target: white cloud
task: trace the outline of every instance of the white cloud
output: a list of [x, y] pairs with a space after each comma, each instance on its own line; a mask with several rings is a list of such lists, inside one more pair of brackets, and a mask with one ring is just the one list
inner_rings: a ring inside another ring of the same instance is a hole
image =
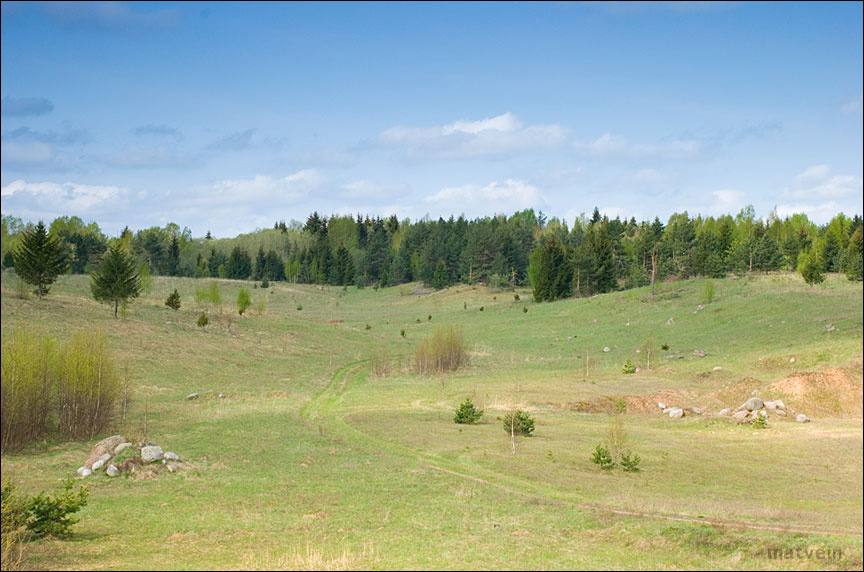
[[705, 146], [700, 140], [694, 139], [673, 140], [668, 142], [657, 144], [631, 143], [627, 137], [607, 132], [595, 140], [587, 142], [583, 141], [574, 143], [574, 149], [579, 152], [595, 155], [603, 155], [620, 156], [632, 158], [655, 158], [675, 160], [692, 158], [699, 155], [705, 151]]
[[796, 184], [795, 188], [785, 190], [784, 194], [788, 197], [801, 200], [837, 199], [856, 195], [860, 196], [862, 192], [862, 178], [854, 175], [831, 175], [831, 166], [824, 164], [807, 167], [803, 172], [796, 176]]
[[778, 217], [782, 219], [790, 216], [794, 214], [802, 213], [807, 215], [809, 219], [819, 224], [823, 224], [828, 222], [836, 215], [843, 210], [835, 201], [828, 201], [817, 203], [801, 203], [781, 204], [776, 206], [776, 210]]
[[841, 110], [843, 113], [850, 114], [862, 114], [862, 100], [864, 100], [860, 94], [858, 97], [842, 105]]
[[86, 185], [72, 182], [60, 183], [47, 182], [31, 183], [18, 179], [4, 186], [0, 192], [5, 202], [12, 200], [19, 207], [30, 212], [54, 213], [53, 216], [75, 214], [83, 215], [112, 210], [125, 198], [127, 191], [121, 187]]
[[237, 205], [253, 210], [268, 209], [298, 202], [305, 198], [322, 184], [323, 178], [315, 169], [308, 169], [282, 177], [276, 178], [264, 175], [258, 175], [249, 179], [233, 179], [220, 181], [196, 194], [190, 202], [214, 206]]
[[729, 189], [722, 189], [711, 192], [715, 199], [714, 208], [711, 210], [716, 214], [725, 214], [735, 212], [739, 210], [745, 205], [746, 194], [740, 191]]
[[830, 172], [830, 166], [826, 164], [821, 164], [808, 167], [802, 172], [796, 176], [796, 180], [800, 185], [805, 185], [824, 180]]
[[512, 114], [508, 112], [501, 115], [476, 121], [459, 120], [443, 126], [423, 128], [400, 126], [390, 128], [380, 134], [378, 140], [383, 147], [402, 147], [412, 155], [423, 158], [466, 158], [490, 155], [501, 155], [538, 150], [552, 149], [562, 146], [567, 136], [567, 130], [558, 124], [525, 126]]
[[523, 181], [508, 179], [502, 182], [494, 181], [484, 186], [470, 184], [453, 187], [446, 187], [434, 194], [425, 198], [424, 202], [437, 204], [439, 212], [443, 213], [448, 211], [454, 214], [464, 213], [469, 216], [485, 216], [497, 213], [510, 213], [527, 208], [535, 208], [546, 205], [546, 201], [538, 188]]

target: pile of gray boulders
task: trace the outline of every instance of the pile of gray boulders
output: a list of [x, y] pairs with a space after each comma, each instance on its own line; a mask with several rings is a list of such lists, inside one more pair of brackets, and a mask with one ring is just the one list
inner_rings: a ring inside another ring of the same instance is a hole
[[[786, 407], [783, 400], [764, 401], [758, 397], [752, 397], [735, 409], [725, 408], [718, 412], [716, 416], [725, 417], [730, 417], [741, 424], [750, 423], [758, 416], [765, 417], [774, 416], [786, 418], [801, 423], [811, 422], [808, 416], [802, 413], [798, 413]], [[689, 414], [704, 415], [704, 409], [697, 407], [688, 408], [676, 407], [668, 407], [662, 402], [657, 404], [662, 413], [674, 419], [681, 418]]]
[[182, 463], [179, 456], [173, 452], [164, 452], [162, 448], [154, 443], [150, 442], [134, 445], [121, 435], [114, 435], [98, 442], [93, 448], [87, 460], [76, 472], [79, 477], [83, 478], [91, 475], [102, 469], [108, 477], [115, 477], [125, 473], [135, 473], [141, 468], [155, 465], [160, 466], [169, 472], [174, 472], [179, 469]]
[[779, 399], [772, 401], [764, 401], [758, 397], [751, 397], [734, 410], [727, 408], [720, 411], [717, 415], [726, 417], [730, 416], [740, 424], [750, 423], [758, 416], [767, 418], [771, 416], [775, 416], [782, 417], [802, 423], [810, 422], [810, 420], [804, 413], [797, 413], [786, 406], [783, 401]]
[[669, 407], [664, 403], [661, 402], [657, 404], [662, 413], [674, 419], [681, 418], [689, 414], [702, 415], [704, 414], [704, 409], [697, 407], [688, 408], [676, 407]]

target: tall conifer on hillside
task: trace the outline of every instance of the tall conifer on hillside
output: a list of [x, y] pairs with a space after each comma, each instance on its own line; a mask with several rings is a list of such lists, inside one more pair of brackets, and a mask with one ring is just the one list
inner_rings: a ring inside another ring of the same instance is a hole
[[91, 290], [94, 297], [99, 302], [114, 302], [114, 317], [117, 317], [120, 302], [126, 302], [139, 296], [141, 292], [141, 283], [139, 274], [131, 257], [122, 246], [109, 246], [108, 250], [104, 256], [98, 268], [91, 276]]
[[39, 299], [49, 292], [50, 286], [60, 274], [64, 273], [68, 267], [67, 260], [63, 246], [55, 237], [49, 235], [43, 222], [39, 221], [37, 225], [23, 233], [19, 247], [13, 254], [14, 264], [16, 273], [26, 282], [35, 286]]

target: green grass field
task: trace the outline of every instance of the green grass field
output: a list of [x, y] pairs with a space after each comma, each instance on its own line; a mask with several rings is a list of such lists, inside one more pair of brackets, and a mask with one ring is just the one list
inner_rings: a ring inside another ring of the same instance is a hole
[[[662, 284], [653, 299], [645, 289], [536, 305], [527, 290], [512, 292], [465, 286], [427, 293], [413, 285], [362, 290], [279, 284], [252, 291], [253, 309], [241, 318], [232, 307], [239, 288], [252, 284], [220, 280], [223, 308], [210, 310], [210, 326], [196, 327], [195, 279], [155, 278], [152, 292], [131, 304], [125, 317], [115, 320], [109, 307], [90, 300], [87, 276], [64, 276], [44, 301], [15, 297], [14, 277], [3, 274], [2, 334], [27, 326], [65, 340], [78, 327], [105, 330], [119, 365], [127, 367], [134, 391], [129, 415], [115, 429], [131, 438], [147, 437], [192, 462], [196, 469], [150, 479], [91, 477], [91, 497], [71, 540], [42, 539], [28, 544], [25, 565], [33, 569], [598, 569], [862, 569], [862, 286], [835, 275], [815, 289], [789, 274], [714, 281], [713, 301], [703, 300], [706, 280]], [[52, 491], [85, 460], [93, 443], [50, 441], [2, 457], [2, 474], [25, 492]], [[471, 350], [469, 366], [450, 375], [414, 375], [410, 360], [417, 343], [443, 323], [460, 327]], [[589, 459], [610, 428], [609, 404], [619, 396], [631, 404], [624, 419], [630, 447], [643, 458], [640, 473], [604, 472]], [[806, 425], [771, 417], [768, 429], [759, 430], [713, 415], [723, 407], [735, 407], [755, 391], [764, 399], [778, 397], [814, 420]], [[537, 418], [535, 435], [517, 440], [515, 453], [498, 418], [517, 405]], [[468, 395], [486, 412], [478, 426], [453, 424], [454, 408]], [[707, 415], [670, 419], [655, 408], [658, 401], [705, 408]], [[386, 354], [391, 369], [385, 377], [371, 374], [371, 356]], [[163, 303], [174, 287], [182, 294], [182, 307], [176, 314]], [[641, 367], [634, 375], [621, 373], [626, 359]], [[771, 558], [777, 548], [794, 557]], [[819, 548], [835, 556], [818, 558]]]

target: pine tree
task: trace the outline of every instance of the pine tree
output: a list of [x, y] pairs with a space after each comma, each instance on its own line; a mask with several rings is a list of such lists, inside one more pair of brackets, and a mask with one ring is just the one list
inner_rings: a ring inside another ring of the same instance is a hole
[[120, 302], [126, 302], [139, 296], [141, 292], [140, 276], [130, 255], [122, 247], [114, 246], [109, 246], [108, 250], [103, 257], [98, 269], [91, 276], [91, 290], [95, 300], [102, 302], [114, 302], [114, 317], [117, 317]]
[[64, 273], [68, 267], [63, 245], [54, 237], [49, 235], [43, 222], [39, 221], [35, 227], [23, 233], [20, 245], [13, 255], [16, 273], [27, 283], [36, 286], [39, 299], [49, 292], [50, 286], [60, 274]]
[[167, 297], [165, 304], [167, 306], [176, 312], [181, 306], [181, 301], [179, 293], [176, 287], [173, 292]]

